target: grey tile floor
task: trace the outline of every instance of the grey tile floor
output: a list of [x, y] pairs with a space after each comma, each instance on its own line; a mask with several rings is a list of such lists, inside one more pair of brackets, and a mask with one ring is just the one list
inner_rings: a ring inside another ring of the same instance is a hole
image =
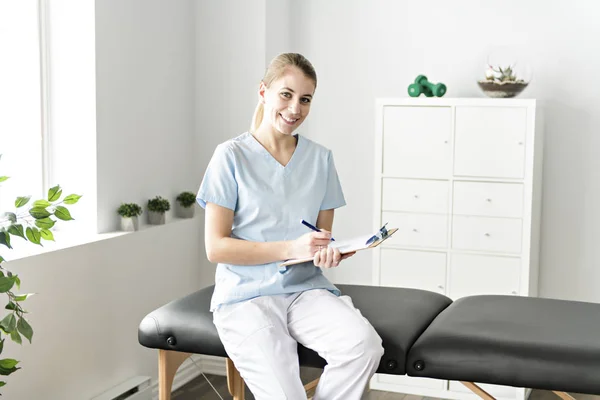
[[[226, 377], [217, 375], [206, 375], [206, 376], [214, 388], [214, 390], [203, 376], [199, 376], [174, 392], [173, 391], [172, 400], [218, 400], [221, 398], [214, 392], [215, 388], [224, 400], [231, 400], [227, 387]], [[362, 400], [443, 400], [435, 398], [387, 392], [382, 391], [370, 390], [364, 394]], [[551, 392], [542, 390], [534, 390], [528, 400], [560, 400], [560, 398]], [[321, 371], [317, 369], [303, 367], [301, 370], [301, 378], [303, 383], [307, 383], [319, 376]], [[595, 396], [569, 393], [578, 400], [600, 400], [600, 396]], [[246, 387], [246, 400], [254, 400], [253, 396]]]

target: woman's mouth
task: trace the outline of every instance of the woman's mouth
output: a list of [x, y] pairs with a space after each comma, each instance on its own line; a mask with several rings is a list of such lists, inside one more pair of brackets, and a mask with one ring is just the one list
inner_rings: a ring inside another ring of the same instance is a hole
[[280, 115], [286, 124], [290, 125], [294, 125], [298, 120], [298, 118], [287, 118], [281, 114]]

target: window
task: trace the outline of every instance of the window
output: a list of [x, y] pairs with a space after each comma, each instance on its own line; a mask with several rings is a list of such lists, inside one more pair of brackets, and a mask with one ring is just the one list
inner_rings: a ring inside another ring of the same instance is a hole
[[0, 155], [0, 176], [10, 176], [8, 180], [0, 184], [0, 208], [1, 212], [14, 210], [14, 201], [17, 196], [31, 195], [36, 199], [44, 195], [44, 162], [43, 139], [45, 106], [42, 86], [43, 78], [40, 26], [40, 5], [37, 0], [19, 0], [17, 1], [0, 1]]

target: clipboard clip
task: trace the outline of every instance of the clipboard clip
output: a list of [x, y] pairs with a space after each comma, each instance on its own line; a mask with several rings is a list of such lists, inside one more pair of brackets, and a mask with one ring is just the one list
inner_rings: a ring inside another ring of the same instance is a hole
[[380, 240], [385, 238], [388, 236], [388, 232], [386, 228], [387, 222], [379, 229], [378, 233], [369, 238], [365, 244], [365, 245], [369, 245], [377, 240]]

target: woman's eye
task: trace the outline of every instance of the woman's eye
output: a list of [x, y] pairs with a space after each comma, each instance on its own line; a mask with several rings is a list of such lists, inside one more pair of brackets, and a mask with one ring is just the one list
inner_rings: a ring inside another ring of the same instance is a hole
[[307, 98], [302, 98], [301, 101], [306, 104], [310, 103], [311, 101], [311, 99]]
[[281, 95], [286, 98], [290, 98], [291, 96], [292, 95], [288, 92], [282, 92]]

